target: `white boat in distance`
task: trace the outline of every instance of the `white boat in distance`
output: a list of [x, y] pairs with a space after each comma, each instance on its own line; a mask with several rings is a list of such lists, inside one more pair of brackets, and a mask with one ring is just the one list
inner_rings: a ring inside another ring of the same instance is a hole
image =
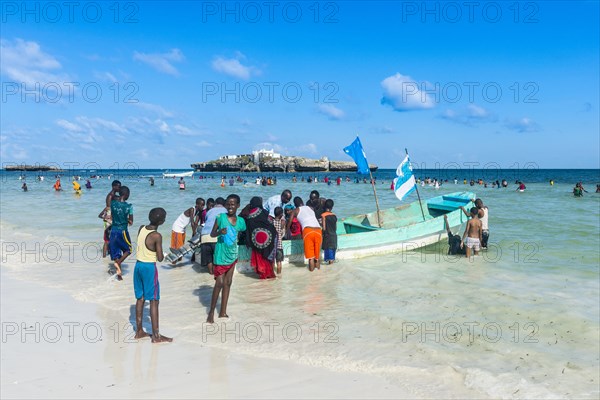
[[187, 171], [189, 172], [171, 173], [163, 173], [163, 178], [173, 178], [188, 177], [192, 177], [194, 172], [195, 171]]

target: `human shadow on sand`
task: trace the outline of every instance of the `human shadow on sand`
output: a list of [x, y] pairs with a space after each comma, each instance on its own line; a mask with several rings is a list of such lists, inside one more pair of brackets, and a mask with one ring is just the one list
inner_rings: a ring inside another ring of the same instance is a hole
[[[149, 301], [146, 301], [144, 305], [142, 321], [142, 326], [145, 332], [152, 333], [152, 326], [150, 316]], [[130, 312], [129, 321], [133, 330], [134, 334], [137, 328], [136, 321], [136, 304], [132, 304], [130, 307]]]
[[[193, 295], [198, 296], [199, 301], [206, 309], [207, 314], [210, 309], [211, 302], [213, 289], [213, 286], [207, 284], [203, 284], [193, 291]], [[220, 304], [220, 298], [218, 302]]]

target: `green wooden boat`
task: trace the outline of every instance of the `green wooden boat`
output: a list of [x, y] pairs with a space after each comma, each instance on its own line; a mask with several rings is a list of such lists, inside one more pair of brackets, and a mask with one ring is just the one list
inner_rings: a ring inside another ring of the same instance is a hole
[[[338, 220], [337, 228], [338, 240], [338, 248], [336, 254], [336, 259], [351, 259], [412, 250], [436, 243], [447, 238], [446, 230], [443, 215], [447, 215], [449, 224], [455, 233], [457, 228], [463, 231], [467, 218], [459, 207], [463, 206], [468, 209], [472, 206], [471, 199], [475, 199], [475, 194], [471, 192], [456, 192], [435, 197], [422, 202], [425, 220], [418, 201], [408, 204], [380, 211], [381, 227], [379, 227], [376, 212], [358, 215]], [[291, 263], [304, 263], [303, 248], [303, 240], [287, 240], [283, 242], [284, 260]], [[250, 257], [250, 249], [245, 246], [239, 246], [239, 263], [242, 268], [248, 264]]]

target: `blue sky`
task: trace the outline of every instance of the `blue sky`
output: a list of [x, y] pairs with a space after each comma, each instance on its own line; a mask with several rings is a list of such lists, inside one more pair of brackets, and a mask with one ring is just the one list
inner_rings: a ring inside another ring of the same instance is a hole
[[513, 168], [536, 165], [542, 168], [598, 168], [600, 164], [599, 2], [431, 2], [411, 1], [367, 2], [146, 2], [2, 2], [1, 57], [2, 92], [0, 138], [2, 163], [49, 163], [109, 169], [135, 165], [141, 168], [187, 168], [190, 163], [214, 159], [221, 155], [245, 153], [264, 147], [289, 155], [348, 160], [342, 149], [359, 134], [370, 163], [395, 169], [407, 147], [414, 163], [423, 168], [438, 168], [448, 164], [480, 167]]

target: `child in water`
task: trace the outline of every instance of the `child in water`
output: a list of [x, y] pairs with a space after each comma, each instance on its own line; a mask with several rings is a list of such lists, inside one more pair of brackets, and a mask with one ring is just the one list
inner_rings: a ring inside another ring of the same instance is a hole
[[219, 237], [215, 246], [214, 261], [214, 268], [213, 272], [215, 283], [213, 290], [210, 310], [206, 322], [210, 323], [214, 323], [214, 313], [219, 296], [222, 291], [221, 302], [221, 308], [219, 314], [219, 318], [228, 318], [227, 312], [227, 306], [233, 275], [238, 258], [238, 233], [242, 232], [246, 230], [246, 225], [244, 219], [237, 216], [237, 211], [240, 205], [240, 197], [235, 194], [230, 194], [226, 200], [226, 213], [220, 214], [217, 217], [211, 233], [211, 237]]
[[321, 215], [322, 220], [323, 238], [322, 247], [324, 251], [324, 262], [331, 265], [335, 260], [335, 254], [337, 247], [337, 236], [336, 232], [337, 228], [337, 216], [332, 211], [335, 202], [331, 199], [326, 199], [324, 207], [324, 211]]
[[[160, 286], [158, 280], [158, 271], [156, 265], [156, 261], [162, 261], [164, 258], [162, 247], [162, 235], [157, 231], [158, 227], [164, 223], [166, 218], [166, 211], [162, 208], [153, 208], [149, 214], [149, 220], [150, 224], [141, 226], [138, 232], [136, 255], [137, 253], [137, 260], [135, 265], [133, 282], [134, 286], [134, 292], [136, 299], [136, 331], [135, 338], [139, 339], [150, 336], [153, 343], [164, 342], [172, 342], [173, 338], [165, 337], [159, 333], [159, 314], [158, 309], [160, 297]], [[143, 314], [144, 304], [147, 299], [150, 303], [150, 316], [152, 328], [152, 334], [146, 333], [143, 329]]]

